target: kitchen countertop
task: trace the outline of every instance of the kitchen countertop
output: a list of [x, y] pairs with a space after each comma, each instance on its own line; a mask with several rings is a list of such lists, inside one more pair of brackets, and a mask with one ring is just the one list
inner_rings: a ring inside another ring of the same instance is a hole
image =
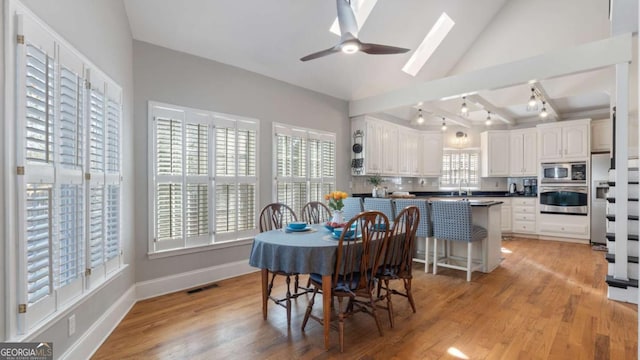
[[[472, 191], [472, 195], [458, 195], [458, 191], [425, 191], [423, 192], [410, 192], [411, 195], [415, 195], [416, 198], [435, 197], [457, 197], [471, 198], [494, 197], [531, 197], [535, 198], [538, 195], [525, 195], [520, 193], [512, 194], [507, 192], [497, 191]], [[359, 193], [351, 195], [354, 197], [371, 197], [371, 193]]]

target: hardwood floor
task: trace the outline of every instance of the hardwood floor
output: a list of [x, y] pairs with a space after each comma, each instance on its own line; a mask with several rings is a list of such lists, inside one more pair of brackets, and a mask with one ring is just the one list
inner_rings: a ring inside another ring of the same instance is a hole
[[[322, 328], [317, 322], [309, 322], [304, 333], [299, 330], [307, 303], [306, 295], [300, 297], [292, 304], [292, 327], [287, 331], [286, 310], [269, 302], [269, 320], [262, 320], [260, 292], [260, 272], [218, 282], [219, 286], [191, 294], [180, 292], [138, 302], [95, 354], [94, 359], [285, 359], [303, 358], [414, 359], [637, 359], [637, 306], [608, 300], [604, 281], [607, 267], [603, 252], [592, 251], [588, 245], [524, 239], [503, 241], [504, 260], [499, 268], [490, 274], [474, 273], [471, 283], [467, 283], [463, 271], [444, 270], [436, 276], [423, 273], [423, 264], [415, 264], [413, 288], [418, 313], [413, 314], [407, 300], [394, 296], [396, 327], [389, 330], [386, 313], [380, 312], [385, 328], [384, 338], [379, 336], [372, 318], [361, 313], [348, 320], [345, 329], [345, 352], [340, 354], [336, 330], [331, 333], [331, 349], [324, 350]], [[316, 301], [315, 312], [321, 313], [321, 301]], [[282, 283], [275, 291], [283, 291]]]

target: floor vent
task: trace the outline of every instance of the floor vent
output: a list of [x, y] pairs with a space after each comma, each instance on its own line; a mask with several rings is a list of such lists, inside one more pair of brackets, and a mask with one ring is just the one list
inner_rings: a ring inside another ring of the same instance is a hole
[[200, 292], [206, 290], [219, 287], [219, 285], [215, 283], [210, 284], [206, 285], [200, 287], [191, 289], [186, 291], [187, 294], [192, 294]]

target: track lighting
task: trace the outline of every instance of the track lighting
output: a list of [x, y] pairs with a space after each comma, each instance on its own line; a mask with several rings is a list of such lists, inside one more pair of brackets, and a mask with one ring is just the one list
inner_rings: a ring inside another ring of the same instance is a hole
[[417, 119], [417, 123], [421, 125], [422, 124], [426, 121], [425, 120], [422, 114], [422, 110], [420, 108], [419, 110], [419, 114]]
[[469, 110], [466, 103], [466, 97], [463, 96], [462, 99], [463, 100], [460, 111], [463, 116], [468, 116], [468, 112]]
[[442, 125], [441, 129], [442, 131], [446, 131], [447, 129], [447, 127], [445, 121], [445, 117], [442, 117]]
[[485, 123], [486, 126], [490, 126], [492, 124], [491, 113], [490, 111], [487, 111], [487, 117]]
[[545, 105], [546, 103], [543, 99], [542, 102], [542, 108], [539, 114], [539, 115], [542, 119], [546, 119], [548, 117], [548, 113]]
[[535, 88], [532, 87], [531, 90], [531, 95], [528, 101], [527, 106], [527, 111], [536, 111], [538, 108], [538, 104], [535, 92]]

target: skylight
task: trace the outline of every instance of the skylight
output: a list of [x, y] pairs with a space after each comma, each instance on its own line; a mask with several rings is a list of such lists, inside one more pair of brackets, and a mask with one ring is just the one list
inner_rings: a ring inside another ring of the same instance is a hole
[[447, 15], [444, 11], [439, 18], [427, 34], [422, 42], [402, 69], [404, 72], [414, 76], [419, 72], [426, 62], [435, 51], [456, 23]]
[[[354, 12], [358, 29], [361, 29], [370, 14], [372, 10], [375, 6], [378, 0], [351, 0], [351, 6]], [[330, 28], [330, 32], [340, 36], [340, 31], [337, 16]], [[359, 34], [354, 34], [352, 35], [356, 36]]]

